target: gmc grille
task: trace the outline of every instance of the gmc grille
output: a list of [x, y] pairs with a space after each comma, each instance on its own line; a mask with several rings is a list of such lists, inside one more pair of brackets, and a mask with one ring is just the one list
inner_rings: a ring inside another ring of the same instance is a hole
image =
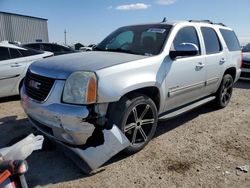
[[31, 73], [32, 72], [28, 71], [25, 78], [25, 87], [27, 95], [33, 99], [34, 99], [41, 102], [45, 100], [50, 92], [51, 89], [55, 81], [54, 79], [46, 77]]

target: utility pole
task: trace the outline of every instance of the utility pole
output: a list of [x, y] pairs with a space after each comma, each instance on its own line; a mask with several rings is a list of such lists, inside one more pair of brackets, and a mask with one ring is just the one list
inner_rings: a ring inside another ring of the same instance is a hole
[[67, 33], [65, 28], [64, 33], [64, 38], [65, 46], [67, 43], [67, 39], [66, 41], [67, 37], [66, 35]]

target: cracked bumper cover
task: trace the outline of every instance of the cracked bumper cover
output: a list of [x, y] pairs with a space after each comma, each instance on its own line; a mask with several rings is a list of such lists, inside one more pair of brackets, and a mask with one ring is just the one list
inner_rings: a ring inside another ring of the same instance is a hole
[[23, 88], [22, 90], [21, 97], [21, 104], [31, 123], [42, 132], [46, 135], [52, 138], [62, 142], [74, 145], [81, 145], [85, 144], [87, 139], [91, 136], [95, 128], [94, 125], [84, 121], [89, 115], [89, 111], [86, 106], [82, 106], [72, 105], [60, 103], [51, 103], [47, 102], [43, 103], [38, 103], [27, 96]]

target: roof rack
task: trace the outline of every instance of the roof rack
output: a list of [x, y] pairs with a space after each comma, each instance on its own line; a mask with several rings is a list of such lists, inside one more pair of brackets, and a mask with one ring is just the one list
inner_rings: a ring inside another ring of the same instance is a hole
[[193, 22], [202, 23], [217, 24], [215, 25], [227, 26], [225, 24], [221, 23], [213, 23], [212, 21], [208, 20], [189, 20], [189, 22]]
[[206, 23], [213, 24], [213, 22], [209, 20], [189, 20], [189, 22], [199, 22], [197, 23], [201, 22]]
[[213, 23], [215, 24], [223, 26], [227, 26], [225, 24], [221, 23]]

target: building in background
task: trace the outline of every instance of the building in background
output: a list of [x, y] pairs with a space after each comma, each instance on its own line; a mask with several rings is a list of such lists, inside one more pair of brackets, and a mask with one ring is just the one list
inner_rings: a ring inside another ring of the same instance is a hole
[[30, 16], [16, 14], [3, 12], [0, 11], [0, 42], [6, 40], [12, 42], [17, 41], [22, 43], [39, 42], [49, 42], [48, 33], [47, 19], [34, 17]]

